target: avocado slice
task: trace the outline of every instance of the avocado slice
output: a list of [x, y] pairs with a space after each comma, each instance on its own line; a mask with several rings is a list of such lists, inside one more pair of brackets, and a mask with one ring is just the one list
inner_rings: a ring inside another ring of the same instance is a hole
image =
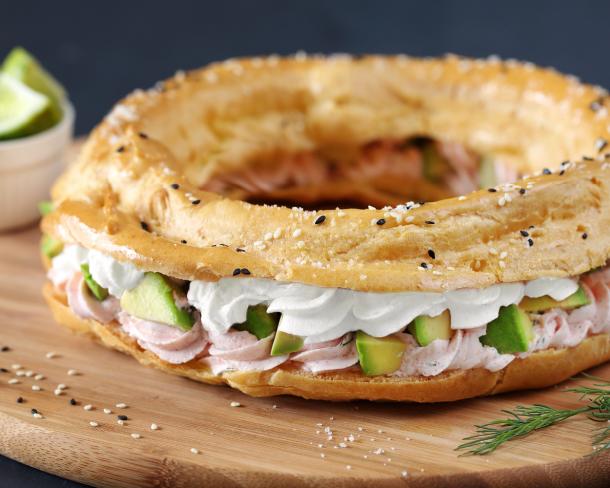
[[554, 308], [569, 309], [573, 309], [590, 304], [589, 298], [583, 288], [579, 286], [577, 291], [563, 300], [559, 301], [553, 299], [549, 296], [544, 296], [536, 298], [525, 297], [518, 306], [525, 312], [543, 312]]
[[420, 346], [426, 346], [436, 339], [448, 340], [452, 337], [454, 332], [451, 328], [450, 318], [450, 314], [448, 310], [446, 310], [439, 315], [434, 317], [426, 316], [418, 316], [407, 327], [408, 332], [412, 334]]
[[528, 350], [529, 344], [534, 337], [533, 326], [532, 322], [526, 313], [514, 304], [509, 306], [500, 308], [499, 316], [494, 320], [487, 324], [486, 334], [479, 338], [481, 344], [493, 347], [501, 354], [509, 353], [524, 352]]
[[191, 314], [186, 310], [180, 308], [176, 305], [174, 297], [174, 288], [170, 283], [167, 277], [155, 272], [147, 272], [136, 287], [123, 293], [120, 303], [123, 310], [136, 317], [178, 327], [186, 331], [192, 328], [194, 320]]
[[401, 364], [402, 357], [406, 349], [406, 344], [397, 337], [391, 336], [379, 338], [368, 335], [362, 331], [358, 331], [356, 335], [356, 344], [360, 365], [364, 373], [369, 376], [374, 376], [388, 374], [398, 370]]
[[428, 141], [422, 146], [423, 168], [423, 176], [429, 181], [433, 183], [437, 183], [441, 182], [443, 177], [450, 169], [449, 163], [445, 159], [438, 150], [434, 142]]
[[479, 187], [483, 189], [490, 188], [497, 186], [498, 184], [494, 161], [492, 158], [487, 156], [482, 158], [479, 165], [479, 172], [478, 176], [479, 180]]
[[80, 267], [85, 282], [88, 288], [93, 295], [98, 301], [102, 301], [107, 298], [108, 294], [108, 290], [97, 283], [93, 278], [90, 272], [88, 263], [83, 263]]
[[63, 249], [63, 243], [57, 240], [50, 236], [46, 234], [42, 236], [41, 243], [41, 251], [49, 260], [61, 253]]
[[290, 334], [280, 331], [278, 331], [275, 336], [271, 351], [271, 356], [277, 356], [299, 351], [303, 347], [304, 343], [304, 339], [300, 336]]
[[259, 340], [269, 336], [276, 330], [279, 322], [280, 314], [278, 313], [267, 313], [267, 306], [263, 304], [260, 304], [248, 307], [247, 312], [246, 322], [234, 325], [237, 330], [247, 331], [256, 336]]

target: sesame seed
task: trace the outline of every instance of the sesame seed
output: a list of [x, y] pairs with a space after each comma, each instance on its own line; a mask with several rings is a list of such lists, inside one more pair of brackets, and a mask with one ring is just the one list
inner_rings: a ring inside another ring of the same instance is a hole
[[142, 221], [141, 220], [140, 225], [143, 230], [148, 232], [150, 230], [148, 224], [146, 222]]
[[187, 244], [187, 241], [183, 239], [181, 241], [182, 244]]
[[583, 240], [586, 240], [588, 238], [588, 234], [585, 232], [584, 232], [581, 237], [582, 237]]
[[31, 410], [31, 414], [33, 415], [37, 413], [39, 413], [39, 412], [36, 408], [32, 408]]
[[526, 193], [526, 189], [524, 188], [520, 188], [519, 191], [520, 194], [523, 195]]
[[420, 267], [424, 269], [428, 269], [428, 264], [424, 262], [423, 261], [420, 265]]
[[599, 153], [600, 152], [604, 150], [604, 149], [608, 144], [608, 143], [605, 139], [601, 138], [598, 138], [595, 143], [595, 145]]
[[117, 417], [119, 420], [126, 421], [128, 420], [128, 416], [123, 414], [119, 415]]
[[241, 404], [240, 403], [236, 401], [232, 401], [231, 403], [230, 401], [230, 407], [241, 407]]
[[156, 423], [152, 423], [150, 426], [150, 429], [154, 431], [158, 430], [159, 428], [157, 424]]
[[57, 389], [63, 390], [67, 389], [67, 386], [65, 384], [61, 383], [57, 385]]
[[116, 152], [120, 153], [124, 152], [125, 148], [126, 147], [122, 145], [120, 146], [116, 149]]
[[385, 224], [386, 222], [387, 221], [383, 218], [382, 218], [378, 220], [377, 219], [376, 224], [380, 226]]
[[34, 377], [35, 380], [39, 381], [45, 379], [44, 375], [40, 374], [36, 374]]
[[497, 189], [493, 188], [488, 188], [488, 192], [493, 193], [497, 192]]
[[133, 439], [140, 439], [141, 437], [141, 435], [137, 433], [132, 433], [131, 436]]
[[177, 190], [181, 187], [180, 186], [178, 183], [172, 183], [170, 186], [172, 189]]
[[127, 405], [124, 403], [118, 403], [114, 406], [117, 408], [122, 409], [127, 408]]
[[432, 225], [436, 224], [435, 223], [435, 221], [429, 220], [425, 221], [425, 224]]
[[78, 371], [74, 369], [71, 369], [67, 371], [67, 374], [70, 376], [74, 376], [79, 375], [79, 373]]
[[246, 275], [251, 275], [251, 273], [247, 268], [243, 268], [240, 270], [241, 274]]
[[196, 455], [199, 454], [199, 450], [198, 449], [193, 447], [193, 448], [190, 449], [190, 451], [191, 453]]
[[118, 421], [117, 419], [117, 424], [121, 426], [125, 425], [124, 424], [124, 421], [119, 419]]
[[63, 394], [63, 391], [59, 389], [55, 389], [54, 391], [54, 395], [57, 396], [59, 396]]
[[42, 414], [38, 413], [34, 413], [32, 416], [35, 418], [40, 419], [42, 418]]
[[8, 379], [8, 384], [13, 385], [18, 384], [20, 383], [18, 379], [14, 378], [13, 378], [9, 380]]
[[10, 351], [10, 347], [8, 346], [3, 346], [0, 350], [2, 352], [6, 352]]
[[140, 132], [139, 133], [139, 137], [143, 139], [148, 139], [148, 135], [146, 133]]
[[88, 404], [84, 406], [83, 409], [87, 411], [91, 411], [93, 408], [94, 407], [90, 404]]
[[435, 259], [436, 257], [434, 250], [430, 249], [428, 250], [428, 254], [430, 258]]
[[201, 203], [201, 200], [200, 199], [196, 199], [191, 201], [192, 205], [197, 205]]
[[408, 476], [408, 472], [405, 470], [404, 469], [401, 473], [401, 475], [403, 478], [407, 478]]
[[530, 247], [531, 247], [535, 244], [534, 243], [533, 239], [529, 238], [527, 241], [527, 242], [529, 246]]
[[315, 225], [319, 225], [323, 223], [326, 219], [326, 217], [325, 215], [321, 215], [315, 219], [314, 223]]
[[22, 369], [22, 366], [19, 364], [12, 364], [11, 367], [14, 370]]
[[111, 409], [107, 408], [104, 408], [103, 410], [104, 414], [110, 414], [112, 413]]
[[549, 168], [545, 168], [542, 170], [542, 174], [547, 175], [553, 174], [552, 173], [552, 172]]
[[352, 466], [350, 465], [346, 465], [346, 469], [349, 470], [353, 469], [352, 468]]
[[94, 421], [90, 421], [89, 424], [92, 427], [97, 427], [99, 426], [98, 422]]
[[45, 356], [46, 356], [47, 359], [53, 359], [57, 357], [58, 357], [57, 353], [52, 351], [51, 352], [47, 352]]
[[247, 252], [244, 249], [240, 248], [236, 248], [236, 252], [242, 253]]
[[10, 371], [7, 369], [2, 367], [1, 369], [0, 367], [0, 372], [3, 373], [7, 373]]
[[233, 270], [232, 274], [233, 276], [237, 276], [237, 275], [241, 274], [241, 269], [237, 268]]
[[529, 232], [525, 230], [520, 230], [520, 234], [524, 237], [528, 237], [529, 236]]
[[32, 391], [41, 391], [42, 388], [38, 385], [32, 385], [31, 387]]
[[32, 371], [24, 371], [26, 372], [22, 372], [24, 376], [28, 377], [32, 377], [34, 374], [34, 372]]
[[71, 406], [75, 406], [79, 403], [73, 398], [72, 397], [69, 401], [69, 403]]
[[23, 403], [24, 401], [23, 397], [18, 397], [16, 400], [17, 403]]

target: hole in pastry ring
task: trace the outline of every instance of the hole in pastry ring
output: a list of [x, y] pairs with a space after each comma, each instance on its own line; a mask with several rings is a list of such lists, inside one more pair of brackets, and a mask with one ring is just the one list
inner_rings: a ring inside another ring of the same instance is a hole
[[[300, 57], [231, 60], [188, 73], [182, 73], [148, 91], [137, 91], [121, 101], [91, 134], [78, 160], [54, 186], [53, 199], [59, 207], [42, 222], [46, 233], [177, 278], [212, 280], [232, 275], [235, 269], [248, 268], [251, 276], [368, 291], [438, 291], [555, 276], [574, 276], [606, 263], [610, 249], [610, 168], [603, 155], [610, 122], [604, 91], [553, 71], [515, 62], [478, 61], [451, 56], [426, 60], [404, 57]], [[539, 174], [493, 191], [484, 190], [410, 209], [303, 211], [234, 201], [199, 189], [213, 171], [234, 167], [271, 147], [289, 151], [309, 150], [321, 144], [361, 144], [384, 137], [405, 137], [414, 134], [455, 141], [481, 153], [498, 155], [524, 173]], [[429, 248], [435, 251], [434, 267], [422, 268]], [[533, 246], [519, 232], [528, 228]], [[384, 218], [384, 226], [371, 224]]]

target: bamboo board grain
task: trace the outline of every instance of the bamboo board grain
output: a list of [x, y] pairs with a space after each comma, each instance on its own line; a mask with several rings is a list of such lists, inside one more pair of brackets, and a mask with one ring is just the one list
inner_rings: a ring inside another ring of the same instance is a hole
[[[32, 229], [0, 236], [0, 346], [10, 346], [10, 351], [0, 352], [0, 366], [10, 371], [0, 374], [0, 453], [25, 463], [64, 477], [102, 487], [305, 487], [396, 487], [486, 486], [509, 487], [552, 486], [556, 487], [607, 486], [610, 481], [610, 456], [587, 457], [594, 425], [586, 419], [571, 419], [562, 425], [513, 442], [488, 457], [458, 457], [452, 449], [479, 423], [498, 417], [500, 410], [521, 403], [544, 403], [567, 409], [578, 404], [578, 399], [558, 388], [438, 405], [411, 405], [372, 403], [324, 403], [285, 397], [253, 399], [224, 387], [202, 385], [139, 366], [134, 360], [70, 333], [54, 324], [39, 292], [45, 278], [38, 257], [38, 230]], [[13, 364], [23, 365], [23, 370], [44, 374], [44, 379], [22, 376], [19, 384], [9, 385], [8, 380], [14, 376]], [[592, 372], [610, 378], [610, 364], [596, 369]], [[61, 396], [53, 395], [59, 382], [69, 386]], [[118, 413], [130, 417], [123, 427], [116, 423]], [[40, 420], [31, 415], [32, 407], [43, 413]], [[325, 427], [332, 429], [333, 440], [328, 440]], [[118, 402], [127, 403], [128, 409], [115, 408]], [[76, 377], [67, 374], [69, 368], [80, 372]], [[59, 355], [53, 359], [45, 356], [51, 350]], [[76, 407], [69, 404], [70, 397], [79, 401]], [[88, 403], [95, 407], [88, 412], [82, 408]], [[32, 391], [32, 385], [40, 385], [42, 391]], [[230, 402], [239, 402], [241, 407], [231, 408]], [[131, 433], [140, 433], [141, 439], [132, 438]], [[110, 408], [113, 414], [104, 414], [103, 408]], [[160, 430], [149, 429], [154, 421]], [[345, 441], [347, 448], [335, 447]], [[20, 395], [25, 403], [15, 402]]]

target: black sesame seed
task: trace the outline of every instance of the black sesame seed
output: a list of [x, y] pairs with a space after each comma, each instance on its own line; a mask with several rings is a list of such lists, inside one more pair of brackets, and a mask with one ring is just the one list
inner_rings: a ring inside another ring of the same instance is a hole
[[23, 403], [24, 401], [23, 396], [22, 398], [21, 396], [17, 398], [16, 401], [18, 403]]
[[2, 352], [6, 352], [10, 351], [10, 347], [8, 346], [3, 346], [0, 350]]
[[238, 268], [237, 268], [233, 270], [232, 274], [233, 276], [237, 276], [237, 275], [241, 274], [241, 270]]
[[77, 401], [73, 398], [72, 397], [69, 401], [70, 405], [74, 406], [77, 405]]
[[227, 244], [221, 243], [217, 245], [221, 246], [219, 247], [229, 247]]
[[593, 161], [593, 158], [588, 156], [583, 156], [582, 160], [583, 159], [585, 161]]
[[200, 199], [196, 199], [196, 200], [191, 201], [192, 205], [197, 205], [201, 203], [201, 200]]
[[563, 168], [559, 173], [560, 176], [563, 176], [565, 174], [565, 170]]
[[120, 420], [124, 421], [128, 420], [128, 416], [122, 414], [117, 416], [118, 420]]
[[429, 257], [433, 259], [435, 259], [436, 256], [434, 250], [430, 249], [429, 248], [428, 253]]
[[122, 145], [120, 146], [116, 149], [116, 152], [120, 153], [124, 152], [125, 148], [126, 147]]
[[522, 196], [523, 195], [526, 193], [526, 189], [524, 188], [520, 188], [519, 192]]
[[427, 269], [428, 268], [428, 264], [424, 262], [423, 261], [420, 265], [423, 269]]
[[143, 139], [148, 139], [149, 137], [146, 133], [142, 132], [139, 132], [139, 137]]
[[586, 240], [588, 238], [588, 234], [585, 232], [584, 232], [581, 237], [582, 237], [583, 240]]
[[315, 219], [314, 223], [315, 225], [319, 225], [323, 223], [326, 219], [326, 217], [325, 215], [321, 215]]
[[494, 193], [497, 192], [497, 189], [493, 188], [488, 188], [488, 192]]
[[535, 244], [534, 243], [533, 239], [529, 238], [527, 241], [530, 248], [531, 247]]
[[31, 410], [31, 414], [34, 415], [39, 413], [39, 412], [36, 408], [32, 408]]
[[141, 227], [143, 230], [148, 232], [150, 231], [149, 226], [146, 222], [142, 221], [140, 223]]
[[376, 224], [380, 226], [385, 224], [386, 222], [386, 220], [382, 218], [378, 220], [377, 220]]
[[529, 236], [529, 232], [525, 230], [520, 230], [520, 234], [524, 237], [528, 237]]
[[171, 188], [176, 190], [180, 188], [180, 185], [177, 183], [173, 183], [169, 186], [171, 186]]
[[182, 244], [187, 244], [187, 241], [183, 239], [181, 241]]
[[598, 138], [595, 143], [599, 153], [600, 152], [608, 145], [608, 141], [602, 138]]
[[535, 226], [534, 225], [530, 225], [528, 228], [529, 230], [530, 228], [530, 230], [535, 228]]
[[425, 223], [429, 225], [434, 225], [435, 223], [435, 221], [429, 220], [425, 221]]
[[0, 372], [4, 373], [8, 373], [9, 371], [8, 369], [4, 368], [0, 368]]
[[247, 268], [243, 268], [239, 271], [241, 271], [241, 274], [246, 275], [251, 275], [251, 273]]
[[550, 169], [546, 168], [544, 168], [542, 172], [544, 175], [548, 175], [552, 174], [552, 171]]
[[244, 249], [240, 248], [236, 248], [236, 252], [240, 252], [241, 253], [246, 252]]

